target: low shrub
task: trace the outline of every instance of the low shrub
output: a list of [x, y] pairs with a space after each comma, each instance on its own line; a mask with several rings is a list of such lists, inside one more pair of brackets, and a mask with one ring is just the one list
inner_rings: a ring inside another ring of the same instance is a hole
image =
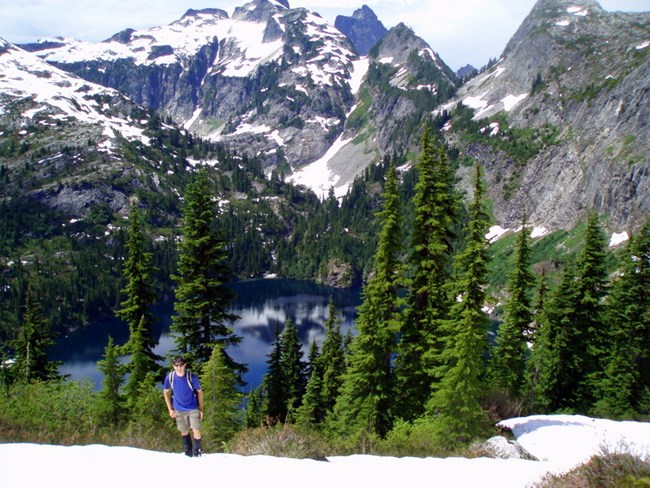
[[295, 426], [279, 424], [273, 427], [262, 427], [243, 430], [234, 437], [229, 446], [229, 452], [242, 455], [263, 455], [304, 459], [308, 458], [319, 460], [325, 460], [330, 448], [325, 438], [314, 431], [306, 431]]
[[614, 452], [603, 448], [600, 453], [592, 457], [589, 461], [562, 475], [548, 475], [534, 486], [538, 488], [609, 487], [631, 488], [650, 487], [650, 459], [642, 459], [628, 452]]

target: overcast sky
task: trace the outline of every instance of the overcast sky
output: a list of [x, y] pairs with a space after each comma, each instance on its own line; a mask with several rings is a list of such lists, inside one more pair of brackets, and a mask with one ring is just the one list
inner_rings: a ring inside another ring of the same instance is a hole
[[[291, 7], [305, 7], [320, 14], [333, 23], [336, 15], [350, 15], [364, 4], [370, 6], [388, 29], [402, 21], [409, 26], [433, 48], [454, 71], [467, 63], [480, 69], [491, 58], [498, 58], [507, 42], [533, 7], [535, 0], [323, 0], [289, 0]], [[187, 9], [220, 8], [232, 14], [234, 7], [246, 4], [245, 0], [14, 0], [0, 0], [0, 37], [14, 43], [32, 42], [41, 38], [62, 36], [91, 41], [101, 41], [128, 27], [138, 29], [168, 24], [181, 17]], [[606, 10], [650, 11], [650, 0], [603, 0], [599, 2]]]

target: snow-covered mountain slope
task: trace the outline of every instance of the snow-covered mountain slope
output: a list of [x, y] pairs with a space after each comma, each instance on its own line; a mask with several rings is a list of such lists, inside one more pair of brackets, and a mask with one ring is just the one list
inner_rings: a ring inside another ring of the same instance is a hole
[[[55, 127], [62, 122], [71, 121], [101, 128], [101, 134], [108, 146], [118, 133], [125, 138], [147, 142], [147, 138], [143, 135], [143, 130], [138, 121], [128, 119], [115, 110], [115, 106], [123, 97], [117, 91], [94, 84], [63, 71], [44, 62], [36, 56], [0, 39], [0, 98], [3, 102], [0, 106], [0, 116], [11, 116], [15, 119], [20, 119], [23, 127], [18, 134], [28, 138], [29, 134], [28, 127], [49, 126]], [[12, 107], [20, 110], [20, 113], [8, 114]]]
[[[444, 84], [453, 84], [454, 75], [424, 41], [413, 43], [413, 33], [402, 27], [396, 30], [382, 50], [382, 56], [359, 57], [349, 39], [319, 15], [302, 8], [289, 8], [288, 2], [254, 0], [235, 9], [231, 16], [219, 9], [190, 10], [179, 20], [168, 25], [139, 31], [126, 30], [101, 43], [93, 44], [67, 39], [46, 40], [27, 47], [49, 62], [91, 81], [117, 89], [138, 103], [160, 110], [191, 131], [208, 139], [225, 142], [231, 149], [259, 157], [269, 173], [274, 170], [289, 174], [332, 155], [339, 154], [328, 170], [334, 174], [338, 193], [344, 193], [347, 186], [366, 167], [397, 147], [417, 147], [417, 140], [394, 134], [407, 116], [420, 119], [429, 107], [414, 101], [428, 91], [430, 99], [447, 92], [430, 73], [441, 72]], [[375, 86], [359, 94], [372, 59], [381, 80], [391, 77], [388, 87]], [[386, 115], [386, 104], [399, 110], [392, 123], [385, 125], [380, 118]], [[409, 57], [412, 50], [419, 51], [417, 68]], [[355, 141], [338, 154], [341, 141]], [[365, 117], [362, 112], [375, 112], [375, 117]]]
[[322, 156], [342, 129], [346, 113], [354, 102], [351, 88], [353, 63], [357, 56], [347, 38], [318, 15], [303, 9], [289, 9], [288, 3], [269, 0], [255, 0], [235, 9], [231, 17], [225, 11], [214, 9], [190, 10], [181, 19], [166, 26], [139, 31], [126, 30], [101, 43], [93, 44], [66, 39], [46, 40], [28, 47], [45, 60], [91, 81], [115, 88], [136, 101], [171, 115], [175, 121], [196, 133], [213, 140], [225, 141], [234, 149], [261, 157], [271, 169], [281, 164], [300, 165]]
[[163, 160], [175, 158], [159, 150], [151, 138], [152, 128], [160, 129], [160, 124], [153, 128], [150, 113], [115, 90], [92, 83], [52, 66], [30, 53], [0, 39], [0, 156], [4, 176], [2, 195], [10, 201], [22, 199], [30, 204], [43, 205], [73, 219], [81, 218], [99, 208], [106, 208], [117, 214], [128, 214], [132, 196], [154, 193], [160, 195], [174, 192], [169, 182], [159, 179], [157, 174], [165, 171]]

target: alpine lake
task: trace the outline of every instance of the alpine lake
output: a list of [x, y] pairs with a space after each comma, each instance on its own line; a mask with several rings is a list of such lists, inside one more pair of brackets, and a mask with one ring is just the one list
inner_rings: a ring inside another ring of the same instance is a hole
[[[325, 337], [325, 325], [329, 317], [328, 299], [332, 299], [338, 315], [339, 324], [343, 335], [353, 328], [361, 298], [361, 289], [341, 289], [318, 285], [312, 282], [280, 279], [260, 279], [235, 282], [228, 285], [238, 295], [228, 310], [240, 318], [233, 323], [234, 332], [242, 338], [240, 345], [227, 349], [233, 359], [248, 366], [248, 371], [244, 376], [247, 390], [258, 386], [266, 372], [268, 356], [275, 342], [277, 328], [282, 329], [288, 318], [296, 325], [303, 348], [303, 360], [307, 361], [308, 350], [314, 339], [320, 347]], [[114, 318], [92, 323], [58, 339], [51, 351], [50, 359], [62, 362], [58, 372], [73, 381], [91, 380], [96, 390], [101, 390], [104, 376], [97, 368], [97, 361], [103, 359], [109, 336], [113, 338], [114, 344], [125, 344], [129, 334], [127, 323]], [[156, 305], [153, 311], [158, 319], [153, 332], [158, 344], [154, 351], [169, 363], [168, 357], [174, 348], [174, 340], [169, 330], [174, 313], [172, 301]]]

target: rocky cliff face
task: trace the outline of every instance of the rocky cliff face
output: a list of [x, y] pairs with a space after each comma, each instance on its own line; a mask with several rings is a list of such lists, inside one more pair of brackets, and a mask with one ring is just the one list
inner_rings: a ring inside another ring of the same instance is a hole
[[[417, 151], [421, 126], [431, 115], [447, 113], [460, 104], [471, 107], [483, 140], [460, 136], [451, 122], [447, 141], [465, 155], [483, 164], [498, 225], [515, 228], [525, 207], [533, 224], [551, 229], [570, 228], [590, 209], [607, 215], [613, 231], [633, 228], [650, 210], [648, 146], [649, 13], [608, 13], [591, 0], [539, 0], [512, 38], [496, 64], [459, 88], [459, 79], [421, 38], [401, 24], [382, 34], [377, 17], [366, 7], [338, 22], [339, 30], [314, 13], [289, 7], [288, 1], [254, 0], [228, 14], [220, 9], [190, 10], [181, 19], [166, 26], [141, 31], [125, 30], [98, 45], [66, 39], [53, 40], [29, 47], [44, 60], [95, 83], [118, 90], [136, 102], [158, 110], [197, 135], [226, 143], [232, 151], [259, 156], [267, 174], [274, 170], [291, 176], [292, 181], [306, 184], [324, 197], [332, 187], [338, 197], [345, 194], [351, 181], [369, 165], [388, 155]], [[362, 41], [374, 45], [364, 57], [359, 57]], [[460, 187], [468, 187], [463, 166], [459, 171]], [[517, 146], [518, 155], [503, 149], [509, 144]]]
[[650, 13], [607, 13], [596, 2], [587, 0], [539, 0], [506, 47], [498, 63], [462, 87], [454, 101], [474, 108], [476, 120], [484, 121], [484, 129], [496, 134], [507, 129], [494, 120], [497, 113], [505, 114], [508, 126], [529, 130], [552, 127], [557, 133], [554, 142], [546, 145], [524, 165], [484, 145], [464, 145], [466, 153], [482, 162], [486, 170], [495, 216], [503, 227], [516, 227], [524, 207], [534, 224], [552, 229], [572, 227], [590, 210], [606, 215], [608, 225], [615, 231], [631, 229], [650, 212], [650, 140], [648, 136], [648, 97], [650, 73]]
[[404, 24], [399, 24], [389, 30], [362, 61], [366, 66], [361, 70], [365, 73], [356, 95], [356, 103], [346, 120], [345, 129], [326, 156], [315, 163], [297, 171], [290, 177], [293, 181], [310, 185], [319, 195], [326, 196], [332, 186], [336, 195], [341, 196], [346, 193], [350, 182], [372, 163], [380, 161], [385, 155], [402, 154], [418, 150], [422, 125], [440, 103], [449, 99], [456, 89], [457, 79], [452, 71], [426, 43]]
[[359, 55], [366, 56], [372, 47], [387, 33], [387, 29], [372, 10], [368, 6], [364, 5], [361, 9], [355, 10], [351, 17], [338, 15], [335, 20], [335, 27], [348, 37]]

